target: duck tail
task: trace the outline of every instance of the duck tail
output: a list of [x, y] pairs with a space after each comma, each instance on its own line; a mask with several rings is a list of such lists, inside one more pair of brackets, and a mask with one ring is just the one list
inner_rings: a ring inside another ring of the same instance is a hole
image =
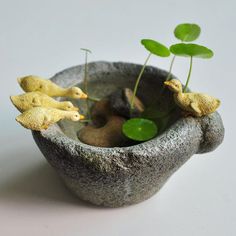
[[15, 105], [16, 96], [10, 96], [10, 98], [11, 102]]
[[20, 115], [16, 117], [15, 120], [22, 125], [23, 125], [23, 123], [21, 115]]
[[23, 78], [22, 77], [18, 77], [17, 80], [17, 81], [20, 86]]
[[219, 99], [216, 99], [216, 107], [218, 108], [220, 106], [221, 102]]

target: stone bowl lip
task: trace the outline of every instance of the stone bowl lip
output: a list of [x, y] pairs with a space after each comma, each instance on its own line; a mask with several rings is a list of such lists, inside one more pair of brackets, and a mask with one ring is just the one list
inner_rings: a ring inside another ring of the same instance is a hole
[[[160, 135], [150, 140], [137, 144], [131, 146], [121, 147], [98, 147], [89, 145], [75, 140], [69, 137], [63, 133], [58, 124], [51, 125], [47, 130], [39, 131], [31, 131], [35, 134], [39, 135], [44, 138], [49, 140], [58, 146], [65, 148], [69, 152], [71, 152], [71, 147], [75, 150], [75, 154], [79, 152], [80, 154], [82, 150], [88, 151], [94, 154], [101, 154], [102, 159], [107, 157], [104, 154], [112, 152], [114, 153], [137, 153], [138, 155], [148, 155], [141, 150], [144, 145], [146, 150], [150, 150], [151, 151], [147, 154], [151, 155], [157, 151], [152, 148], [157, 145], [161, 143], [161, 139], [169, 134], [171, 135], [171, 132], [176, 132], [180, 131], [180, 128], [184, 129], [185, 124], [187, 120], [194, 123], [192, 124], [196, 126], [196, 121], [198, 124], [201, 118], [189, 117], [181, 117], [169, 127]], [[119, 69], [118, 65], [124, 65], [130, 67], [139, 67], [143, 66], [140, 64], [125, 62], [119, 62], [95, 61], [89, 63], [89, 66], [98, 65], [106, 65], [111, 68], [117, 67], [117, 72]], [[53, 82], [57, 82], [57, 77], [67, 73], [69, 71], [77, 69], [82, 71], [84, 64], [76, 66], [73, 66], [55, 74], [52, 78], [50, 78]], [[146, 69], [151, 71], [153, 70], [159, 73], [167, 75], [168, 71], [152, 66], [147, 66]], [[72, 81], [71, 86], [77, 84], [82, 81], [75, 79], [71, 79]], [[104, 72], [104, 70], [98, 71], [97, 73]], [[70, 147], [68, 150], [68, 144]], [[152, 149], [148, 149], [149, 146]], [[93, 74], [97, 74], [96, 73], [92, 73]]]

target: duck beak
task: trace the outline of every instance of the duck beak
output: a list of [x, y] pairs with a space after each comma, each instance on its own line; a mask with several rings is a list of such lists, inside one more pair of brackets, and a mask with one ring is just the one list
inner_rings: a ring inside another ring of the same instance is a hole
[[74, 107], [73, 106], [72, 111], [79, 111], [79, 108], [78, 107]]
[[84, 120], [85, 118], [85, 116], [84, 115], [80, 115], [80, 120]]
[[82, 93], [80, 98], [83, 99], [87, 99], [88, 97], [88, 95], [84, 93]]

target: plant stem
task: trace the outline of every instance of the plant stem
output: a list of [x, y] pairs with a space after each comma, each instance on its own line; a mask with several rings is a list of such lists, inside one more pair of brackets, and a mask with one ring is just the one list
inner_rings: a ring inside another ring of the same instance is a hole
[[86, 119], [84, 120], [80, 120], [81, 123], [87, 123], [93, 121], [90, 119]]
[[87, 99], [91, 101], [96, 102], [100, 101], [100, 99], [92, 97], [88, 97]]
[[[88, 92], [88, 77], [87, 79], [88, 73], [88, 62], [87, 64], [88, 53], [89, 51], [88, 50], [84, 50], [85, 52], [85, 59], [84, 74], [84, 91], [89, 97]], [[90, 116], [89, 103], [88, 99], [86, 99], [86, 103], [87, 113], [88, 118], [90, 119]]]
[[[176, 56], [174, 55], [171, 61], [169, 69], [168, 74], [165, 80], [166, 81], [170, 80], [171, 76], [171, 73], [173, 66]], [[158, 96], [152, 101], [151, 106], [157, 102], [159, 100], [163, 93], [165, 89], [165, 88], [164, 84], [163, 84], [160, 90], [159, 96]]]
[[153, 53], [149, 53], [149, 54], [145, 61], [139, 74], [135, 84], [133, 95], [131, 101], [131, 106], [130, 113], [131, 113], [134, 107], [134, 99], [136, 95], [139, 83], [144, 71], [148, 61], [150, 58], [152, 54]]
[[174, 55], [171, 61], [170, 67], [169, 70], [168, 75], [166, 79], [167, 82], [170, 78], [171, 76], [171, 74], [172, 69], [176, 56]]
[[85, 51], [85, 60], [84, 75], [84, 91], [88, 96], [88, 88], [87, 90], [88, 86], [87, 81], [88, 68], [87, 61], [88, 53], [89, 52]]
[[186, 83], [184, 88], [183, 91], [185, 93], [188, 86], [191, 74], [192, 68], [192, 64], [193, 58], [191, 55], [190, 60], [190, 64], [189, 71]]
[[[168, 73], [167, 77], [165, 81], [166, 81], [170, 80], [171, 76], [171, 73], [172, 69], [176, 56], [174, 55], [171, 61], [170, 67]], [[160, 95], [158, 96], [158, 100], [159, 98], [162, 94], [165, 89], [165, 86], [163, 85], [160, 91]]]
[[[171, 61], [171, 62], [168, 75], [166, 80], [168, 81], [170, 79], [173, 65], [176, 57], [176, 55], [174, 55]], [[183, 40], [181, 40], [181, 43], [183, 43]]]

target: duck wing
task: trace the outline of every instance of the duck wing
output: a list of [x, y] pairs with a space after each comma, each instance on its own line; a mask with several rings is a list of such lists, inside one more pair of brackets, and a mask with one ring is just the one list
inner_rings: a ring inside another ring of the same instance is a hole
[[220, 103], [221, 102], [217, 99], [207, 94], [197, 93], [195, 94], [194, 94], [191, 100], [191, 102], [197, 103], [198, 107], [201, 111], [203, 115], [205, 115], [209, 114], [213, 112], [219, 107]]

